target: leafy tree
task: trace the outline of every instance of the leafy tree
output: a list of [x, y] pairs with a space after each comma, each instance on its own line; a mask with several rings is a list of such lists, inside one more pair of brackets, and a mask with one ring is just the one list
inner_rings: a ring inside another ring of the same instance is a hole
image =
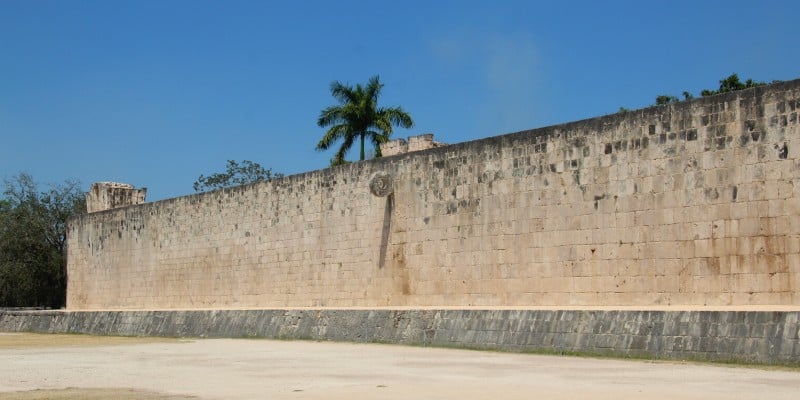
[[734, 73], [726, 78], [719, 81], [719, 90], [710, 90], [706, 89], [701, 91], [701, 96], [705, 97], [708, 96], [724, 93], [765, 85], [767, 83], [753, 81], [752, 79], [748, 79], [744, 82], [740, 81], [738, 74]]
[[[681, 100], [675, 96], [669, 95], [660, 95], [656, 97], [656, 105], [662, 105], [679, 102]], [[694, 98], [692, 94], [687, 91], [682, 92], [683, 100], [690, 100]]]
[[677, 97], [669, 95], [660, 95], [656, 97], [656, 105], [662, 105], [677, 102], [680, 100]]
[[198, 179], [193, 185], [195, 191], [200, 192], [234, 186], [238, 186], [261, 181], [267, 181], [283, 177], [283, 173], [273, 173], [271, 169], [262, 167], [260, 164], [247, 160], [243, 160], [240, 164], [232, 160], [227, 160], [226, 172], [218, 173], [214, 173], [208, 176], [200, 175]]
[[409, 128], [413, 127], [413, 121], [410, 115], [400, 107], [378, 107], [377, 103], [381, 90], [384, 85], [380, 83], [378, 76], [371, 77], [365, 87], [359, 84], [354, 87], [343, 84], [337, 80], [332, 83], [330, 89], [332, 95], [340, 104], [329, 106], [321, 111], [317, 124], [321, 127], [330, 127], [315, 148], [319, 151], [327, 150], [337, 142], [342, 142], [331, 163], [333, 165], [343, 164], [346, 153], [353, 145], [356, 140], [360, 140], [360, 160], [365, 160], [365, 140], [369, 140], [375, 147], [375, 157], [380, 157], [380, 144], [388, 141], [394, 126]]
[[[719, 90], [713, 90], [705, 89], [701, 91], [701, 96], [704, 97], [718, 94], [731, 92], [764, 85], [767, 83], [755, 81], [748, 79], [744, 82], [740, 82], [740, 77], [735, 73], [719, 81]], [[673, 103], [680, 101], [677, 97], [670, 95], [658, 95], [656, 98], [656, 105], [663, 105]], [[682, 92], [683, 100], [690, 100], [695, 97], [688, 91]], [[780, 81], [772, 81], [776, 83]]]
[[43, 306], [56, 308], [64, 306], [66, 295], [66, 223], [69, 218], [85, 212], [85, 198], [78, 182], [69, 180], [62, 184], [52, 185], [45, 191], [39, 192], [36, 184], [31, 176], [22, 172], [14, 178], [5, 180], [3, 198], [0, 202], [0, 306], [15, 307]]

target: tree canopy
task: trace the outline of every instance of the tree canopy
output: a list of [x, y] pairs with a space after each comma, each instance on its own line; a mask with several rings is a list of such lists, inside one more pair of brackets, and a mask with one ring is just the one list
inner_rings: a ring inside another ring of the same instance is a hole
[[85, 212], [85, 197], [77, 181], [68, 180], [61, 184], [50, 185], [47, 190], [40, 192], [38, 186], [30, 175], [22, 173], [4, 182], [3, 197], [0, 201], [0, 307], [48, 307], [57, 308], [65, 305], [66, 293], [66, 223], [69, 218]]
[[[712, 96], [718, 94], [725, 93], [766, 85], [766, 83], [748, 79], [742, 83], [737, 73], [734, 73], [729, 76], [719, 81], [719, 89], [717, 90], [704, 89], [700, 93], [702, 97]], [[669, 95], [658, 95], [656, 98], [656, 105], [662, 105], [682, 101], [675, 96]], [[683, 100], [689, 100], [695, 97], [689, 91], [682, 92]]]
[[338, 142], [342, 143], [331, 161], [332, 165], [345, 163], [345, 156], [349, 149], [355, 144], [356, 140], [360, 140], [360, 161], [365, 159], [365, 141], [369, 140], [375, 147], [375, 156], [380, 157], [380, 144], [388, 141], [393, 131], [393, 126], [411, 128], [414, 124], [411, 116], [400, 107], [378, 107], [378, 100], [383, 85], [379, 80], [379, 76], [372, 76], [364, 87], [360, 83], [353, 87], [337, 81], [332, 82], [330, 89], [332, 96], [338, 101], [339, 105], [329, 106], [321, 111], [317, 123], [319, 127], [330, 127], [316, 146], [317, 151], [327, 150]]
[[745, 82], [741, 82], [737, 74], [735, 73], [719, 81], [719, 90], [710, 90], [706, 89], [701, 91], [701, 96], [705, 97], [723, 93], [726, 93], [744, 89], [766, 85], [765, 82], [752, 81], [754, 80], [748, 78]]
[[240, 163], [228, 159], [225, 172], [218, 173], [214, 173], [208, 176], [200, 175], [193, 185], [195, 192], [201, 192], [234, 186], [238, 186], [261, 181], [267, 181], [283, 177], [283, 173], [273, 173], [270, 168], [265, 168], [255, 162], [244, 160]]

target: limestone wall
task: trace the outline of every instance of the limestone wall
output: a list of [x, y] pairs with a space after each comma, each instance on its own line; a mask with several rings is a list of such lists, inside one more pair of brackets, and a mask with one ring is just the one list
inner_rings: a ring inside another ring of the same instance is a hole
[[[626, 305], [800, 305], [800, 103], [800, 81], [794, 81], [683, 103], [656, 107], [315, 171], [262, 183], [86, 215], [71, 221], [68, 233], [68, 309], [113, 309], [247, 307]], [[384, 198], [370, 195], [369, 180], [377, 171], [391, 175], [393, 194]]]
[[147, 188], [135, 189], [133, 185], [114, 182], [98, 182], [92, 184], [90, 191], [86, 193], [86, 204], [87, 212], [90, 213], [129, 206], [141, 204], [145, 202]]
[[446, 146], [447, 144], [435, 141], [433, 133], [411, 136], [407, 140], [400, 138], [383, 143], [380, 146], [382, 156], [390, 156], [440, 147]]

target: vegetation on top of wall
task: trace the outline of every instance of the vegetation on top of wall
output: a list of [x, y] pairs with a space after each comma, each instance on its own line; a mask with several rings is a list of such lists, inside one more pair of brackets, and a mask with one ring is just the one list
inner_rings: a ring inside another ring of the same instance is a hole
[[365, 160], [365, 140], [369, 140], [374, 145], [376, 157], [381, 157], [380, 144], [387, 142], [392, 134], [393, 126], [411, 128], [414, 124], [411, 116], [400, 107], [378, 107], [378, 100], [383, 85], [379, 80], [379, 76], [373, 76], [364, 87], [360, 83], [353, 87], [334, 80], [330, 87], [331, 95], [338, 101], [339, 105], [329, 106], [321, 111], [317, 123], [320, 128], [331, 126], [316, 146], [317, 151], [325, 151], [341, 140], [341, 145], [331, 161], [331, 166], [344, 164], [346, 152], [354, 145], [356, 140], [360, 140], [360, 160]]
[[[735, 73], [719, 81], [719, 88], [716, 90], [704, 89], [700, 92], [701, 97], [705, 97], [725, 93], [761, 86], [765, 85], [768, 83], [748, 79], [744, 82], [742, 82], [737, 74]], [[656, 105], [662, 105], [681, 101], [676, 96], [668, 95], [658, 95], [656, 98]], [[684, 101], [693, 99], [695, 97], [689, 92], [685, 90], [682, 94]], [[774, 84], [779, 81], [773, 81]]]
[[0, 199], [0, 307], [44, 307], [57, 308], [65, 306], [66, 292], [66, 223], [69, 218], [85, 212], [85, 198], [78, 181], [68, 180], [61, 184], [50, 185], [47, 190], [40, 191], [30, 174], [21, 173], [15, 177], [5, 180], [3, 193]]
[[[749, 79], [743, 82], [739, 78], [738, 74], [734, 73], [729, 76], [719, 81], [719, 87], [717, 90], [705, 89], [701, 90], [700, 97], [706, 97], [715, 95], [725, 93], [766, 85], [766, 82], [756, 81]], [[694, 99], [695, 97], [690, 91], [682, 91], [682, 100], [676, 96], [667, 94], [662, 94], [655, 97], [655, 105], [664, 105]], [[620, 107], [618, 111], [621, 113], [631, 111], [624, 107]], [[778, 79], [771, 82], [776, 83], [780, 82]]]
[[241, 164], [233, 160], [227, 160], [226, 172], [214, 173], [208, 176], [200, 175], [198, 179], [194, 182], [193, 187], [196, 192], [201, 192], [263, 181], [267, 181], [283, 177], [283, 173], [273, 173], [271, 168], [264, 168], [258, 163], [247, 160], [243, 160]]
[[[672, 103], [682, 101], [675, 96], [669, 95], [660, 95], [656, 97], [656, 105], [660, 105]], [[685, 91], [682, 93], [683, 97], [683, 101], [690, 100], [694, 98], [694, 97], [689, 91]]]

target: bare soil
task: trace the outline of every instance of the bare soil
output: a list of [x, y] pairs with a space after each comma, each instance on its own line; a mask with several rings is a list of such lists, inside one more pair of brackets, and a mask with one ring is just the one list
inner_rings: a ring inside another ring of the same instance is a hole
[[177, 342], [179, 339], [152, 337], [129, 337], [107, 336], [97, 336], [77, 334], [46, 334], [24, 333], [4, 333], [0, 332], [0, 350], [17, 348], [21, 349], [26, 348], [61, 347], [90, 346], [128, 345], [139, 343], [170, 342]]
[[114, 388], [106, 389], [90, 389], [68, 388], [67, 389], [49, 390], [37, 390], [9, 393], [0, 393], [0, 398], [8, 400], [105, 400], [113, 399], [120, 400], [179, 400], [198, 399], [194, 396], [169, 396], [152, 392], [139, 390]]
[[177, 339], [98, 337], [78, 335], [1, 334], [0, 339], [0, 399], [145, 399], [149, 400], [204, 399], [453, 399], [630, 399], [728, 400], [733, 399], [796, 399], [800, 390], [800, 370], [771, 370], [700, 364], [566, 357], [368, 344], [234, 339], [181, 340]]

